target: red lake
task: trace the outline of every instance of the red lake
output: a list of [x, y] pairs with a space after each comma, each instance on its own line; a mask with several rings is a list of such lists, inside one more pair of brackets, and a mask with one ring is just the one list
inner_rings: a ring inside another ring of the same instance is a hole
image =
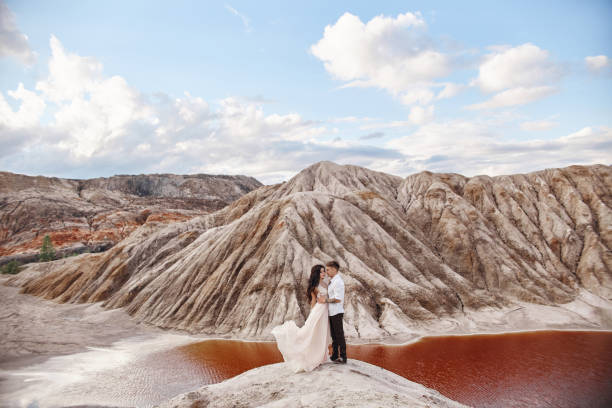
[[[384, 368], [410, 380], [434, 389], [448, 397], [465, 404], [478, 407], [612, 407], [612, 332], [566, 331], [537, 331], [529, 332], [483, 335], [427, 337], [408, 345], [348, 345], [348, 359], [358, 359]], [[203, 385], [223, 381], [255, 367], [283, 361], [274, 342], [247, 342], [224, 340], [207, 340], [164, 351], [162, 359], [189, 366], [183, 373], [189, 373], [191, 379]]]

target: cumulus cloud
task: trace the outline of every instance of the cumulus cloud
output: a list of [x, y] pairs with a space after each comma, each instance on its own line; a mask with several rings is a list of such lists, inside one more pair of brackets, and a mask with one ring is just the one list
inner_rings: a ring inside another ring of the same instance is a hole
[[139, 92], [128, 85], [124, 78], [117, 76], [107, 78], [102, 75], [102, 65], [94, 58], [80, 56], [66, 52], [61, 43], [55, 36], [51, 36], [50, 43], [52, 54], [48, 64], [49, 76], [36, 84], [36, 90], [40, 91], [41, 97], [55, 104], [56, 110], [52, 126], [56, 131], [65, 135], [61, 143], [76, 156], [91, 157], [95, 152], [112, 146], [112, 140], [125, 136], [131, 123], [141, 121], [154, 123], [157, 119], [153, 109], [144, 102]]
[[[323, 160], [354, 164], [402, 175], [425, 169], [436, 171], [454, 171], [469, 175], [511, 173], [578, 163], [610, 162], [612, 131], [608, 128], [586, 128], [574, 134], [551, 140], [513, 141], [505, 140], [497, 131], [504, 122], [519, 121], [500, 112], [487, 116], [487, 121], [456, 121], [435, 122], [432, 102], [441, 97], [423, 93], [411, 108], [408, 120], [381, 122], [377, 119], [351, 116], [323, 121], [307, 120], [298, 113], [279, 114], [263, 110], [264, 104], [239, 98], [227, 98], [213, 103], [187, 91], [178, 97], [161, 93], [146, 95], [128, 84], [121, 76], [108, 76], [95, 58], [77, 55], [66, 50], [58, 39], [52, 36], [50, 40], [51, 54], [47, 75], [30, 90], [19, 84], [13, 90], [0, 94], [0, 168], [18, 173], [51, 175], [76, 178], [159, 172], [180, 173], [248, 174], [268, 184], [285, 180], [312, 163]], [[523, 128], [544, 129], [547, 123], [523, 122]], [[363, 136], [352, 139], [344, 131], [351, 126]], [[328, 127], [332, 123], [344, 129], [343, 137], [331, 140], [339, 131]], [[389, 141], [379, 147], [368, 144], [383, 139]], [[509, 90], [522, 89], [513, 85]]]
[[596, 56], [589, 56], [585, 57], [585, 63], [590, 72], [599, 73], [603, 71], [609, 70], [612, 65], [609, 58], [605, 55], [598, 55]]
[[445, 99], [454, 97], [466, 88], [466, 86], [462, 84], [450, 83], [446, 83], [441, 91], [440, 91], [436, 97], [436, 99]]
[[401, 95], [400, 100], [406, 105], [412, 105], [417, 103], [422, 104], [427, 104], [431, 102], [434, 97], [434, 93], [430, 89], [426, 87], [415, 87], [414, 89], [408, 90]]
[[333, 24], [326, 27], [322, 38], [310, 48], [312, 54], [323, 62], [325, 68], [334, 78], [347, 82], [346, 86], [375, 87], [384, 89], [396, 96], [405, 104], [429, 104], [434, 96], [430, 88], [436, 85], [434, 81], [438, 78], [448, 75], [451, 71], [451, 58], [435, 48], [434, 43], [426, 32], [426, 24], [421, 14], [408, 12], [394, 17], [376, 16], [366, 23], [362, 22], [359, 17], [347, 12]]
[[488, 100], [480, 103], [469, 105], [466, 108], [470, 110], [487, 109], [492, 109], [502, 107], [506, 107], [526, 104], [541, 99], [558, 91], [557, 88], [550, 86], [537, 86], [533, 87], [518, 87], [509, 89], [498, 93]]
[[15, 21], [15, 16], [4, 2], [3, 0], [0, 0], [0, 57], [11, 56], [16, 58], [26, 65], [30, 65], [34, 63], [36, 59], [34, 52], [30, 48], [27, 35], [20, 32]]
[[434, 115], [434, 107], [431, 105], [425, 108], [419, 106], [415, 106], [411, 108], [409, 116], [410, 121], [415, 124], [423, 124], [432, 120]]
[[94, 87], [102, 81], [102, 64], [93, 57], [84, 57], [71, 53], [66, 52], [60, 41], [52, 34], [49, 42], [52, 56], [48, 64], [49, 73], [47, 78], [37, 83], [36, 89], [42, 92], [46, 98], [54, 102], [60, 102], [76, 98], [83, 97], [84, 93], [91, 91]]
[[[98, 60], [68, 52], [57, 38], [52, 35], [50, 43], [52, 53], [48, 66], [48, 75], [36, 84], [36, 90], [28, 90], [21, 84], [7, 95], [20, 103], [18, 109], [12, 110], [4, 96], [0, 92], [0, 168], [9, 171], [82, 178], [116, 174], [156, 172], [187, 173], [248, 174], [268, 183], [284, 180], [316, 161], [326, 160], [370, 166], [374, 160], [397, 158], [400, 154], [391, 150], [348, 141], [325, 142], [326, 137], [332, 132], [319, 122], [306, 120], [296, 113], [280, 114], [263, 112], [263, 104], [236, 98], [226, 98], [212, 105], [202, 98], [186, 92], [178, 98], [164, 94], [144, 95], [119, 76], [106, 76]], [[48, 108], [50, 120], [43, 124], [41, 119]]]
[[482, 90], [487, 92], [500, 91], [506, 88], [535, 86], [559, 78], [561, 73], [559, 67], [550, 60], [549, 52], [529, 43], [507, 49], [493, 48], [498, 50], [486, 56], [479, 69], [479, 75], [476, 81]]
[[31, 91], [26, 90], [21, 82], [15, 91], [8, 91], [7, 94], [14, 99], [21, 102], [17, 111], [14, 112], [0, 91], [0, 124], [10, 128], [21, 128], [36, 125], [45, 109], [46, 105], [42, 97]]
[[397, 150], [404, 154], [404, 158], [389, 161], [386, 166], [397, 174], [405, 175], [415, 171], [426, 170], [441, 172], [455, 172], [470, 176], [481, 174], [494, 175], [519, 173], [538, 170], [545, 168], [562, 167], [574, 164], [592, 164], [596, 163], [609, 164], [612, 160], [612, 127], [587, 127], [569, 135], [547, 140], [506, 140], [499, 134], [495, 125], [486, 121], [455, 120], [441, 123], [432, 122], [422, 126], [409, 135], [389, 141], [385, 147]]
[[515, 47], [495, 46], [490, 48], [492, 52], [485, 56], [479, 68], [479, 75], [472, 83], [486, 93], [499, 92], [490, 99], [482, 103], [470, 105], [468, 109], [485, 109], [526, 104], [543, 98], [554, 93], [557, 89], [554, 85], [561, 79], [563, 72], [560, 66], [551, 60], [549, 52], [529, 43]]

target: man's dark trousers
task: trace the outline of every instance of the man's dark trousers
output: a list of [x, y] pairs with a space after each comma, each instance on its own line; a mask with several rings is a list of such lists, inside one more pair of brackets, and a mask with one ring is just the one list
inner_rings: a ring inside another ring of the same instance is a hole
[[333, 352], [331, 357], [332, 361], [338, 358], [338, 350], [340, 353], [340, 358], [346, 361], [347, 358], [345, 338], [343, 330], [343, 313], [340, 313], [329, 317], [330, 326], [330, 330], [332, 338], [332, 342]]

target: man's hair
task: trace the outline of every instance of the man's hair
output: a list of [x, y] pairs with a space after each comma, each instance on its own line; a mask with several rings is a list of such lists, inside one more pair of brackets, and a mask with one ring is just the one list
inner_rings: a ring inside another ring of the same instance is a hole
[[327, 267], [332, 267], [336, 269], [337, 270], [339, 270], [340, 266], [339, 265], [336, 261], [331, 261], [326, 264]]

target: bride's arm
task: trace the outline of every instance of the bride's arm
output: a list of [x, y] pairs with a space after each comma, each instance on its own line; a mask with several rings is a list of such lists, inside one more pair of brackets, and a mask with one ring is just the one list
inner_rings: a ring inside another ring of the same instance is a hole
[[318, 289], [316, 287], [311, 294], [311, 299], [310, 304], [311, 308], [313, 308], [317, 302]]

